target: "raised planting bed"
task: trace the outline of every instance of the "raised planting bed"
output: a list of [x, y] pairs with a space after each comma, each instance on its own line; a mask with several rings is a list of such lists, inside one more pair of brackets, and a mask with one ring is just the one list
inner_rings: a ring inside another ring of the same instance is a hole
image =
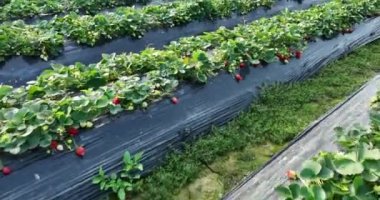
[[148, 176], [142, 179], [142, 187], [138, 189], [141, 193], [131, 195], [143, 199], [161, 199], [165, 200], [174, 199], [190, 200], [207, 199], [219, 199], [237, 185], [245, 177], [252, 172], [258, 170], [293, 139], [313, 122], [344, 100], [377, 74], [380, 69], [380, 39], [356, 50], [344, 57], [327, 65], [317, 73], [306, 80], [294, 83], [274, 85], [261, 89], [259, 97], [247, 109], [225, 125], [213, 128], [209, 133], [193, 142], [188, 143], [183, 150], [170, 153], [161, 166]]
[[94, 14], [106, 8], [110, 8], [118, 6], [131, 5], [138, 3], [146, 3], [150, 0], [88, 0], [84, 1], [80, 0], [13, 0], [9, 1], [0, 6], [0, 21], [6, 21], [18, 19], [26, 19], [31, 18], [37, 16], [47, 16], [56, 14], [72, 12], [81, 13]]
[[[36, 29], [42, 32], [51, 31], [58, 35], [66, 37], [80, 44], [84, 44], [92, 46], [118, 37], [129, 36], [135, 38], [140, 38], [147, 30], [159, 27], [168, 27], [178, 25], [185, 24], [198, 19], [203, 19], [203, 20], [223, 17], [231, 14], [242, 6], [239, 13], [244, 13], [244, 8], [251, 10], [261, 6], [261, 3], [253, 4], [248, 3], [240, 5], [241, 3], [229, 0], [227, 5], [222, 4], [220, 0], [208, 0], [205, 2], [201, 1], [181, 2], [181, 1], [159, 5], [152, 5], [139, 9], [132, 7], [122, 7], [113, 12], [105, 13], [100, 13], [94, 16], [86, 15], [80, 15], [73, 13], [60, 17], [56, 17], [49, 21], [44, 21], [31, 25], [27, 25], [20, 21], [1, 24], [1, 29], [5, 29], [3, 38], [9, 39], [3, 42], [7, 45], [2, 47], [1, 55], [3, 60], [8, 56], [19, 55], [29, 55], [24, 53], [26, 49], [34, 49], [35, 56], [39, 56], [46, 61], [50, 55], [57, 55], [56, 51], [51, 50], [42, 48], [36, 48], [32, 42], [16, 48], [9, 45], [17, 39], [22, 41], [22, 36], [26, 34], [30, 33], [29, 29]], [[47, 37], [43, 47], [54, 46], [55, 43], [63, 43], [63, 39], [57, 41], [51, 40]], [[20, 36], [15, 38], [5, 36], [10, 32]], [[225, 6], [225, 11], [220, 9], [221, 6]], [[34, 38], [39, 38], [39, 35], [33, 35]], [[260, 2], [265, 2], [264, 0], [260, 0]]]
[[[244, 80], [244, 72], [249, 70], [250, 66], [255, 67], [275, 61], [276, 56], [281, 63], [288, 63], [292, 57], [302, 59], [302, 49], [307, 43], [305, 38], [319, 36], [330, 37], [339, 34], [340, 30], [352, 29], [352, 24], [362, 18], [361, 10], [372, 8], [370, 2], [346, 4], [337, 1], [302, 12], [287, 13], [268, 19], [262, 19], [249, 25], [239, 26], [233, 30], [223, 29], [197, 37], [184, 38], [178, 42], [173, 43], [164, 50], [147, 49], [138, 54], [106, 55], [101, 62], [87, 66], [80, 63], [67, 67], [58, 65], [52, 70], [45, 71], [37, 80], [25, 87], [14, 88], [6, 85], [1, 86], [1, 99], [0, 122], [3, 127], [1, 148], [6, 152], [18, 154], [37, 147], [48, 147], [52, 140], [64, 141], [67, 137], [66, 129], [90, 128], [95, 124], [103, 123], [100, 117], [110, 114], [114, 115], [126, 109], [132, 111], [138, 108], [146, 108], [151, 103], [165, 96], [174, 90], [180, 81], [187, 80], [205, 83], [208, 79], [224, 69], [234, 74], [235, 78], [238, 82]], [[333, 10], [337, 13], [332, 17], [324, 17]], [[323, 20], [331, 20], [329, 25], [324, 24]], [[355, 4], [355, 10], [350, 9]]]
[[102, 120], [109, 123], [100, 124], [97, 128], [85, 132], [77, 137], [76, 145], [84, 145], [87, 149], [87, 155], [82, 159], [78, 159], [73, 153], [59, 153], [52, 156], [46, 155], [36, 152], [21, 156], [4, 155], [4, 164], [15, 170], [11, 175], [0, 178], [0, 188], [5, 191], [1, 194], [0, 199], [73, 199], [93, 199], [100, 193], [95, 186], [90, 184], [92, 176], [97, 172], [99, 165], [103, 165], [106, 172], [120, 168], [120, 156], [127, 150], [133, 153], [144, 151], [143, 163], [148, 172], [155, 166], [157, 166], [168, 150], [179, 147], [181, 142], [191, 139], [204, 133], [214, 124], [223, 124], [249, 105], [259, 91], [258, 87], [264, 84], [273, 84], [277, 82], [286, 82], [300, 80], [314, 73], [325, 64], [358, 47], [376, 39], [380, 36], [380, 18], [373, 18], [356, 26], [353, 34], [343, 35], [327, 41], [319, 41], [310, 44], [301, 60], [296, 60], [286, 66], [278, 62], [272, 64], [265, 68], [255, 68], [243, 67], [240, 72], [244, 79], [238, 82], [232, 79], [231, 75], [223, 73], [210, 80], [208, 84], [201, 86], [182, 85], [176, 94], [180, 101], [178, 105], [174, 106], [168, 101], [161, 101], [144, 111], [137, 111], [132, 114], [123, 113], [114, 118]]
[[334, 133], [336, 127], [342, 127], [348, 130], [353, 129], [358, 124], [366, 126], [370, 123], [369, 115], [371, 99], [376, 96], [377, 92], [380, 87], [380, 76], [377, 76], [349, 97], [343, 102], [331, 110], [325, 115], [314, 122], [303, 132], [296, 138], [284, 149], [273, 157], [268, 163], [259, 170], [247, 176], [240, 184], [224, 197], [224, 199], [240, 199], [238, 200], [253, 199], [261, 200], [268, 199], [280, 199], [274, 190], [277, 186], [286, 182], [288, 178], [286, 175], [288, 170], [297, 170], [301, 169], [302, 164], [305, 160], [309, 159], [320, 151], [326, 151], [333, 152], [339, 149], [336, 143], [338, 137]]
[[[214, 31], [221, 26], [230, 28], [239, 24], [249, 22], [264, 17], [271, 16], [278, 13], [286, 8], [290, 10], [298, 10], [307, 8], [315, 4], [321, 4], [327, 0], [312, 0], [304, 2], [301, 4], [295, 1], [282, 0], [277, 2], [269, 10], [261, 7], [249, 12], [245, 15], [238, 15], [234, 14], [228, 18], [209, 21], [200, 21], [194, 20], [186, 22], [188, 25], [172, 27], [168, 29], [154, 29], [146, 33], [143, 38], [137, 40], [130, 37], [112, 38], [112, 40], [92, 47], [78, 45], [74, 42], [64, 41], [63, 36], [58, 32], [53, 30], [47, 31], [41, 31], [41, 28], [31, 26], [16, 22], [11, 25], [5, 25], [4, 29], [7, 33], [8, 42], [3, 45], [4, 49], [0, 50], [0, 56], [5, 58], [7, 54], [14, 54], [15, 49], [19, 54], [28, 56], [13, 56], [1, 64], [0, 75], [0, 83], [18, 86], [26, 83], [27, 81], [32, 80], [45, 69], [49, 68], [52, 63], [58, 63], [67, 65], [79, 62], [86, 64], [97, 62], [101, 59], [101, 53], [107, 53], [138, 52], [144, 49], [148, 46], [151, 47], [160, 48], [172, 41], [184, 36], [188, 36], [200, 34], [206, 31]], [[48, 62], [36, 57], [28, 57], [32, 55], [40, 56], [43, 53], [43, 58], [48, 59], [49, 55], [59, 55]], [[18, 48], [9, 49], [5, 48], [7, 43]], [[61, 46], [65, 46], [61, 53]], [[77, 31], [81, 28], [79, 25]], [[27, 39], [24, 35], [28, 35]]]

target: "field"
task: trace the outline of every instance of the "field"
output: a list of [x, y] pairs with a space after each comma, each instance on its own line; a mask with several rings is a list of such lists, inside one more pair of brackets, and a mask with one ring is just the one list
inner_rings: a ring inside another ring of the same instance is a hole
[[[55, 0], [8, 0], [0, 6], [0, 84], [0, 164], [3, 174], [0, 178], [0, 199], [94, 199], [105, 198], [134, 199], [220, 199], [246, 175], [261, 167], [311, 123], [352, 93], [377, 73], [380, 66], [379, 38], [380, 34], [379, 2], [371, 0], [292, 1], [246, 0], [136, 1], [109, 0], [105, 1]], [[303, 189], [325, 194], [323, 199], [342, 198], [350, 193], [337, 193], [311, 184]], [[378, 181], [377, 166], [373, 170], [371, 182]], [[316, 193], [309, 193], [317, 200]], [[344, 56], [360, 46], [350, 55]], [[167, 43], [166, 34], [171, 41]], [[356, 151], [350, 147], [347, 151]], [[304, 191], [304, 198], [309, 198]]]

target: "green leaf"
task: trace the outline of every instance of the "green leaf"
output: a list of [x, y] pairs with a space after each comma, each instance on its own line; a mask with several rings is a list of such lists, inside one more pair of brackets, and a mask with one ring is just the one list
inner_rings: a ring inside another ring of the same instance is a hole
[[316, 200], [325, 200], [326, 198], [326, 194], [322, 187], [319, 185], [314, 185], [312, 186], [311, 187], [312, 192], [313, 190], [314, 198]]
[[346, 159], [342, 158], [344, 159], [339, 159], [334, 161], [335, 169], [339, 174], [346, 175], [352, 175], [359, 174], [363, 172], [364, 168], [362, 164], [349, 159]]
[[313, 194], [306, 186], [302, 186], [304, 187], [301, 187], [300, 193], [304, 198], [304, 200], [315, 200], [313, 196]]
[[92, 181], [93, 184], [99, 184], [102, 180], [103, 179], [99, 176], [97, 176], [93, 178]]
[[42, 147], [46, 147], [45, 148], [50, 146], [52, 138], [50, 135], [46, 134], [41, 134], [40, 143], [38, 144]]
[[29, 147], [29, 149], [33, 149], [37, 147], [39, 145], [40, 141], [40, 137], [37, 135], [35, 134], [33, 135], [29, 137], [28, 137], [27, 141], [29, 145], [28, 149]]
[[26, 132], [21, 135], [22, 137], [26, 137], [30, 135], [35, 129], [37, 127], [35, 127], [31, 125], [29, 125], [25, 131]]
[[124, 188], [120, 188], [118, 191], [118, 194], [117, 192], [119, 200], [125, 200], [126, 196], [126, 194]]
[[322, 168], [322, 166], [317, 162], [312, 160], [308, 160], [304, 162], [302, 166], [303, 169], [310, 169], [316, 176], [319, 173]]
[[300, 173], [300, 178], [306, 180], [311, 180], [317, 178], [317, 174], [321, 171], [322, 166], [319, 163], [312, 160], [308, 160], [303, 163], [301, 172]]
[[141, 163], [137, 165], [136, 168], [137, 169], [141, 171], [143, 171], [143, 165]]
[[103, 108], [107, 106], [108, 106], [109, 102], [109, 99], [106, 97], [104, 96], [100, 98], [96, 101], [96, 106], [99, 108]]
[[15, 108], [10, 108], [9, 110], [8, 108], [4, 114], [4, 118], [7, 120], [12, 120], [17, 112], [18, 112], [19, 109]]
[[374, 171], [375, 172], [380, 172], [380, 167], [379, 169], [380, 164], [380, 160], [365, 160], [363, 163], [364, 166], [366, 170]]
[[365, 153], [366, 155], [367, 150], [366, 145], [365, 147], [364, 143], [360, 143], [357, 154], [357, 157], [358, 161], [363, 161], [364, 159]]
[[129, 152], [127, 150], [124, 154], [123, 158], [123, 162], [126, 163], [130, 163], [131, 161], [131, 156]]
[[367, 150], [364, 155], [364, 159], [367, 160], [380, 160], [380, 149], [370, 149], [372, 150]]
[[290, 189], [286, 187], [282, 186], [279, 186], [275, 188], [275, 190], [279, 196], [283, 199], [292, 198], [292, 194]]
[[45, 93], [44, 89], [41, 87], [35, 85], [31, 85], [29, 88], [28, 92], [29, 98], [33, 98], [42, 97]]
[[206, 82], [208, 78], [207, 77], [204, 73], [200, 72], [197, 72], [196, 74], [198, 81], [203, 82], [201, 83], [205, 83]]
[[21, 150], [20, 146], [19, 146], [9, 149], [9, 153], [16, 155], [20, 153], [18, 152], [21, 152]]
[[121, 105], [114, 105], [110, 108], [110, 112], [113, 116], [114, 115], [124, 110], [122, 109]]
[[112, 173], [110, 177], [112, 180], [116, 180], [117, 178], [117, 177], [116, 173]]
[[325, 166], [323, 166], [322, 169], [318, 175], [319, 178], [323, 180], [327, 180], [333, 178], [334, 174], [334, 172]]
[[99, 170], [99, 175], [101, 176], [105, 176], [105, 173], [102, 167], [100, 167]]
[[11, 92], [13, 88], [11, 86], [1, 85], [0, 86], [0, 99], [7, 95]]
[[293, 198], [295, 199], [299, 198], [300, 194], [300, 190], [301, 186], [300, 188], [299, 184], [295, 183], [293, 183], [289, 185], [289, 188], [291, 192]]
[[300, 175], [300, 178], [304, 180], [311, 180], [316, 178], [316, 175], [313, 170], [309, 168], [304, 168], [306, 169], [302, 169], [299, 175]]
[[377, 182], [375, 181], [379, 180], [379, 177], [372, 173], [372, 172], [365, 170], [362, 175], [363, 179], [369, 182]]

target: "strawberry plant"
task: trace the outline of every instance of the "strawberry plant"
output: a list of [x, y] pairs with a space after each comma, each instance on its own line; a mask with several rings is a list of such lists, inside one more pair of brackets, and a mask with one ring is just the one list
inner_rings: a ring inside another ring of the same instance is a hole
[[[81, 89], [92, 88], [96, 88], [117, 79], [121, 76], [145, 72], [156, 69], [162, 69], [162, 73], [166, 74], [166, 69], [177, 71], [183, 74], [185, 67], [191, 60], [188, 54], [201, 50], [206, 51], [212, 50], [214, 59], [210, 60], [213, 64], [214, 68], [207, 71], [199, 72], [183, 78], [189, 78], [196, 77], [198, 81], [204, 82], [206, 80], [205, 76], [212, 75], [212, 71], [224, 66], [228, 71], [233, 72], [236, 66], [242, 61], [248, 61], [249, 64], [256, 65], [262, 61], [269, 63], [273, 61], [276, 53], [280, 61], [285, 62], [289, 62], [290, 57], [294, 56], [300, 58], [300, 52], [306, 44], [303, 35], [308, 35], [314, 37], [323, 36], [313, 30], [319, 30], [324, 24], [319, 23], [320, 20], [313, 16], [324, 17], [327, 15], [317, 13], [329, 12], [332, 9], [342, 9], [344, 10], [349, 8], [348, 4], [344, 4], [342, 8], [341, 3], [336, 3], [329, 4], [326, 10], [317, 7], [311, 10], [291, 13], [285, 12], [281, 15], [268, 19], [263, 19], [248, 25], [238, 27], [232, 30], [221, 28], [215, 32], [207, 33], [201, 36], [184, 38], [177, 42], [173, 42], [162, 51], [148, 48], [139, 54], [104, 55], [101, 62], [87, 66], [77, 63], [71, 66], [53, 65], [53, 70], [46, 70], [33, 84], [28, 87], [28, 95], [24, 95], [20, 94], [21, 89], [17, 90], [16, 94], [7, 94], [8, 98], [13, 95], [19, 99], [27, 99], [39, 97], [44, 95], [53, 96], [59, 96], [66, 93], [66, 90], [72, 90], [77, 91]], [[372, 4], [365, 2], [357, 5], [361, 8], [369, 8], [373, 11]], [[365, 15], [365, 13], [354, 13], [350, 16], [357, 15]], [[336, 16], [335, 21], [339, 22], [341, 16]], [[297, 50], [295, 53], [289, 51], [289, 48]], [[12, 100], [7, 99], [8, 102], [17, 102], [18, 100]], [[349, 23], [352, 24], [357, 21], [353, 21]], [[312, 18], [310, 13], [314, 13]], [[2, 104], [9, 104], [5, 102]]]
[[0, 62], [4, 61], [6, 57], [13, 55], [40, 56], [42, 59], [47, 60], [49, 56], [55, 56], [59, 54], [61, 49], [63, 46], [63, 36], [54, 31], [48, 30], [39, 29], [39, 28], [24, 24], [22, 21], [16, 21], [14, 22], [4, 23], [0, 25]]
[[149, 0], [8, 0], [8, 2], [1, 1], [4, 5], [0, 8], [0, 21], [5, 21], [15, 19], [19, 19], [36, 16], [43, 16], [61, 13], [74, 12], [82, 12], [90, 14], [94, 14], [100, 11], [105, 8], [111, 8], [116, 6], [129, 5], [136, 3], [147, 3]]
[[[351, 26], [364, 16], [372, 14], [378, 6], [377, 2], [352, 0], [347, 1], [335, 0], [332, 2], [303, 11], [291, 12], [286, 11], [281, 15], [270, 18], [264, 18], [247, 25], [241, 25], [232, 30], [224, 28], [200, 36], [184, 38], [167, 46], [162, 51], [149, 48], [139, 53], [105, 55], [99, 63], [87, 65], [79, 63], [70, 66], [54, 65], [52, 69], [44, 71], [35, 81], [30, 81], [29, 85], [17, 88], [5, 85], [0, 86], [0, 150], [14, 154], [18, 154], [37, 147], [48, 148], [53, 140], [60, 143], [78, 134], [80, 128], [91, 128], [100, 116], [110, 114], [117, 114], [124, 110], [133, 110], [147, 107], [149, 103], [165, 96], [174, 90], [181, 80], [204, 82], [222, 70], [226, 70], [234, 74], [237, 81], [242, 81], [243, 77], [236, 71], [243, 65], [257, 65], [263, 62], [268, 63], [275, 61], [277, 56], [280, 61], [289, 62], [293, 56], [298, 58], [294, 51], [301, 51], [307, 44], [303, 36], [322, 37], [320, 30], [325, 25], [320, 23], [321, 18], [329, 18], [334, 22], [329, 24], [334, 27], [339, 23], [342, 27]], [[330, 10], [343, 10], [334, 16], [327, 15]], [[351, 15], [351, 20], [341, 19], [347, 15]]]
[[[116, 114], [124, 110], [133, 110], [137, 107], [146, 107], [148, 102], [166, 95], [176, 87], [177, 81], [159, 77], [155, 71], [150, 71], [142, 80], [137, 76], [125, 77], [111, 85], [101, 87], [97, 90], [84, 90], [82, 94], [74, 97], [65, 97], [59, 100], [37, 99], [23, 103], [20, 108], [13, 107], [0, 109], [0, 123], [1, 127], [0, 148], [7, 152], [14, 154], [18, 154], [37, 147], [41, 147], [46, 148], [50, 146], [52, 140], [62, 141], [78, 134], [78, 127], [85, 128], [91, 128], [95, 119], [105, 113]], [[118, 104], [114, 104], [113, 100], [115, 96], [123, 100]]]
[[[234, 12], [240, 14], [244, 14], [260, 6], [270, 7], [275, 2], [271, 0], [250, 1], [244, 0], [196, 0], [187, 2], [174, 2], [157, 5], [152, 5], [146, 6], [142, 9], [138, 9], [131, 7], [121, 7], [114, 12], [102, 13], [94, 15], [80, 15], [76, 13], [71, 13], [61, 17], [56, 17], [50, 21], [43, 21], [34, 25], [25, 25], [14, 30], [19, 38], [28, 33], [30, 29], [41, 32], [50, 32], [50, 35], [45, 35], [44, 39], [49, 43], [45, 45], [51, 48], [36, 48], [33, 44], [27, 43], [21, 47], [14, 48], [14, 46], [8, 43], [13, 40], [5, 40], [0, 49], [0, 56], [4, 57], [14, 55], [29, 55], [33, 56], [42, 55], [42, 58], [47, 59], [49, 55], [56, 55], [59, 48], [51, 43], [63, 44], [63, 35], [79, 43], [93, 46], [99, 43], [119, 37], [130, 36], [135, 38], [139, 38], [143, 36], [145, 32], [151, 29], [162, 27], [170, 27], [185, 24], [195, 20], [205, 20], [231, 16]], [[271, 21], [280, 25], [283, 23], [297, 23], [306, 22], [308, 18], [310, 23], [305, 24], [302, 28], [308, 32], [301, 37], [309, 38], [320, 36], [327, 38], [334, 36], [343, 30], [349, 30], [354, 22], [361, 20], [365, 16], [370, 14], [378, 7], [378, 2], [368, 1], [350, 0], [350, 5], [346, 4], [341, 0], [336, 0], [334, 5], [324, 9], [318, 7], [307, 13], [295, 12], [299, 14], [284, 14], [280, 17], [276, 18], [277, 22]], [[29, 35], [29, 40], [38, 40], [39, 35]], [[294, 43], [294, 35], [288, 35], [284, 32], [285, 36], [291, 36], [288, 43]], [[283, 37], [280, 33], [275, 37], [271, 38], [275, 41]], [[273, 30], [268, 29], [262, 34], [268, 34], [275, 33]], [[13, 47], [11, 52], [6, 49], [2, 51], [3, 46]], [[22, 51], [18, 48], [25, 49], [29, 49], [30, 53]], [[9, 25], [3, 25], [9, 30], [13, 27]], [[344, 5], [344, 9], [337, 7], [340, 4]], [[297, 31], [285, 26], [281, 28], [289, 28], [290, 31]], [[317, 15], [321, 12], [325, 12], [325, 15]], [[355, 9], [360, 5], [363, 9]], [[281, 39], [284, 44], [287, 41]], [[318, 29], [314, 27], [318, 24]], [[94, 0], [90, 2], [99, 1]]]
[[141, 163], [142, 153], [139, 153], [133, 156], [132, 157], [128, 151], [124, 153], [123, 160], [123, 168], [119, 174], [113, 173], [109, 176], [106, 175], [102, 167], [100, 167], [98, 175], [93, 178], [93, 184], [99, 184], [101, 190], [109, 190], [113, 191], [117, 195], [120, 200], [124, 200], [133, 192], [137, 191], [139, 188], [137, 182], [140, 178], [140, 174], [143, 170], [143, 166]]
[[346, 132], [342, 128], [337, 129], [338, 143], [341, 146], [342, 152], [335, 153], [327, 152], [322, 152], [314, 158], [303, 163], [301, 170], [296, 174], [293, 170], [287, 174], [292, 183], [287, 186], [278, 186], [276, 190], [281, 199], [291, 200], [302, 199], [309, 200], [332, 199], [343, 199], [352, 200], [357, 199], [376, 200], [380, 198], [380, 144], [378, 126], [379, 119], [378, 100], [377, 99], [373, 105], [371, 120], [372, 122], [372, 128], [368, 130], [361, 128], [356, 128]]
[[[111, 40], [118, 37], [130, 36], [136, 38], [140, 38], [148, 30], [160, 27], [170, 27], [185, 24], [195, 20], [204, 20], [230, 16], [234, 12], [243, 14], [260, 6], [270, 6], [275, 2], [272, 0], [262, 0], [255, 2], [243, 0], [196, 0], [187, 2], [183, 1], [146, 6], [142, 9], [138, 9], [133, 7], [120, 7], [114, 12], [101, 13], [94, 15], [83, 15], [73, 12], [61, 17], [56, 17], [49, 21], [42, 21], [33, 25], [26, 25], [15, 27], [9, 24], [2, 24], [3, 28], [13, 32], [18, 40], [13, 44], [13, 37], [3, 41], [3, 43], [0, 47], [0, 61], [8, 56], [17, 55], [40, 56], [44, 59], [57, 54], [62, 47], [64, 35], [80, 44], [84, 44], [93, 46], [106, 40]], [[63, 3], [56, 0], [31, 1], [21, 0], [14, 0], [3, 8], [8, 11], [0, 11], [0, 18], [13, 18], [11, 12], [28, 15], [35, 15], [49, 12], [53, 13], [71, 11], [78, 11], [83, 10], [86, 12], [96, 11], [105, 7], [111, 7], [130, 2], [135, 2], [135, 0], [126, 1], [110, 0], [93, 0], [89, 1], [78, 0], [70, 1]], [[41, 37], [46, 40], [44, 48], [35, 47], [34, 43], [21, 42], [24, 35], [28, 35], [30, 41], [38, 41]], [[219, 9], [222, 4], [228, 12], [228, 14]], [[42, 33], [50, 33], [43, 36], [36, 34], [32, 34], [33, 32]], [[12, 7], [19, 7], [19, 9], [12, 9]]]
[[[188, 23], [195, 20], [199, 20], [212, 19], [216, 17], [225, 17], [231, 15], [234, 11], [243, 14], [260, 6], [270, 6], [275, 2], [272, 0], [261, 0], [257, 2], [238, 0], [240, 1], [230, 0], [197, 0], [188, 2], [182, 1], [167, 3], [160, 5], [152, 5], [146, 6], [141, 10], [127, 7], [119, 8], [114, 13], [99, 14], [92, 16], [80, 16], [76, 14], [71, 14], [63, 17], [59, 17], [52, 21], [47, 27], [56, 30], [81, 44], [86, 44], [92, 46], [100, 42], [114, 38], [128, 35], [137, 38], [141, 37], [148, 29], [164, 27], [171, 27]], [[228, 15], [221, 13], [215, 6], [218, 2], [222, 2], [226, 9], [230, 11]]]

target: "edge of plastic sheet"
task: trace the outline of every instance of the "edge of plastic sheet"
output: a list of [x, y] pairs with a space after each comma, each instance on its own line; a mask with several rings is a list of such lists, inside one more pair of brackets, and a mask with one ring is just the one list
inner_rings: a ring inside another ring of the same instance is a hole
[[25, 85], [28, 81], [34, 80], [43, 70], [50, 68], [52, 63], [58, 63], [66, 65], [74, 64], [76, 61], [85, 64], [95, 63], [102, 59], [102, 54], [132, 52], [138, 53], [148, 47], [153, 47], [159, 49], [170, 42], [186, 36], [198, 35], [204, 32], [214, 31], [223, 26], [230, 28], [243, 23], [251, 22], [260, 18], [272, 16], [286, 9], [291, 10], [300, 10], [308, 8], [313, 5], [324, 3], [329, 0], [309, 0], [301, 3], [291, 0], [279, 0], [271, 9], [259, 8], [246, 15], [235, 15], [229, 18], [215, 20], [213, 21], [194, 21], [182, 26], [178, 26], [167, 29], [158, 29], [149, 31], [140, 39], [133, 39], [129, 37], [119, 38], [94, 47], [87, 47], [82, 45], [78, 45], [71, 41], [66, 44], [62, 53], [54, 59], [48, 61], [44, 61], [37, 57], [15, 56], [8, 59], [0, 65], [0, 84], [5, 84], [15, 86]]
[[316, 72], [328, 63], [361, 46], [380, 38], [380, 17], [367, 20], [356, 26], [352, 34], [341, 35], [331, 40], [319, 40], [315, 43], [310, 43], [300, 60], [293, 59], [287, 66], [280, 63], [274, 63], [262, 68], [243, 68], [242, 74], [245, 80], [236, 83], [231, 74], [222, 73], [212, 79], [206, 85], [193, 85], [185, 84], [180, 87], [175, 94], [179, 99], [180, 103], [176, 105], [171, 104], [169, 100], [162, 100], [151, 106], [147, 110], [121, 114], [111, 119], [111, 122], [100, 127], [85, 131], [76, 138], [78, 145], [84, 145], [87, 150], [86, 156], [80, 160], [72, 151], [53, 155], [48, 155], [37, 152], [18, 157], [12, 157], [4, 159], [6, 164], [15, 170], [10, 176], [0, 176], [0, 200], [17, 200], [26, 199], [30, 200], [49, 199], [96, 199], [101, 193], [96, 185], [91, 184], [92, 177], [97, 173], [101, 165], [107, 173], [121, 169], [123, 153], [127, 150], [133, 154], [144, 151], [142, 162], [147, 173], [161, 164], [168, 152], [181, 148], [182, 144], [207, 133], [213, 125], [221, 125], [227, 122], [249, 106], [259, 94], [262, 86], [303, 80]]

